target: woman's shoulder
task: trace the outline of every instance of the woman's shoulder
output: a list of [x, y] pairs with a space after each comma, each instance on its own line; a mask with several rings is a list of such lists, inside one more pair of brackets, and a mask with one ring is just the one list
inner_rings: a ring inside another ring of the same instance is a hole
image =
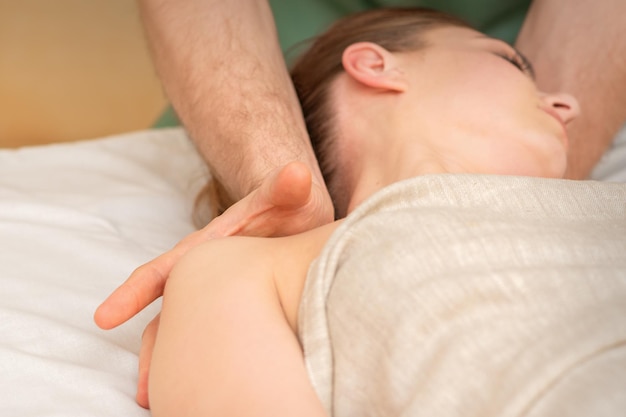
[[296, 332], [297, 314], [302, 294], [311, 262], [318, 257], [322, 249], [331, 235], [342, 221], [337, 221], [300, 234], [272, 239], [268, 239], [273, 263], [274, 281], [283, 310], [292, 328]]

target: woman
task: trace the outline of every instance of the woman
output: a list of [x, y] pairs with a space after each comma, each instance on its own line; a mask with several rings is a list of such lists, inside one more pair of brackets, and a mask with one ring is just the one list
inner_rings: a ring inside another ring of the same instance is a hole
[[[540, 199], [522, 200], [522, 220], [507, 222], [508, 206], [498, 209], [499, 199], [518, 200], [517, 192], [530, 185], [518, 176], [562, 178], [566, 167], [567, 141], [564, 126], [578, 114], [577, 101], [568, 95], [547, 95], [536, 90], [529, 64], [507, 44], [486, 37], [447, 15], [422, 9], [378, 10], [343, 19], [322, 36], [295, 66], [293, 74], [309, 130], [339, 216], [350, 215], [341, 227], [341, 221], [295, 236], [272, 239], [234, 237], [212, 241], [194, 249], [175, 266], [166, 286], [161, 320], [150, 371], [150, 403], [154, 416], [167, 415], [415, 415], [420, 409], [429, 415], [503, 414], [501, 410], [527, 410], [552, 376], [527, 389], [518, 387], [523, 396], [505, 395], [515, 384], [498, 391], [493, 379], [504, 374], [499, 366], [485, 364], [484, 380], [447, 381], [451, 372], [432, 368], [441, 363], [456, 365], [456, 356], [472, 351], [473, 335], [485, 322], [482, 313], [458, 334], [468, 335], [458, 349], [453, 342], [426, 355], [422, 350], [439, 346], [426, 336], [448, 328], [444, 319], [457, 314], [448, 308], [451, 298], [428, 290], [429, 300], [446, 300], [425, 311], [424, 282], [464, 289], [459, 279], [469, 269], [474, 286], [465, 298], [480, 299], [485, 284], [499, 284], [484, 291], [510, 301], [512, 311], [542, 314], [548, 292], [525, 281], [537, 265], [527, 247], [553, 251], [554, 242], [532, 240], [549, 226], [527, 215], [541, 205]], [[481, 350], [481, 355], [509, 357], [519, 353], [519, 343], [545, 331], [528, 324]], [[524, 241], [512, 241], [512, 272], [491, 249], [519, 224], [526, 225]], [[547, 202], [554, 194], [580, 208], [567, 219], [582, 218], [589, 206], [559, 191], [563, 183], [542, 185]], [[278, 174], [280, 179], [310, 186], [311, 179], [301, 165], [291, 163]], [[564, 251], [562, 264], [599, 241], [586, 239], [585, 227], [575, 230], [579, 245]], [[625, 248], [620, 230], [601, 236], [610, 257]], [[600, 192], [596, 208], [609, 219], [624, 215]], [[574, 316], [546, 315], [546, 320], [557, 326], [589, 311], [569, 306], [570, 298], [563, 301]], [[365, 225], [370, 219], [402, 218], [402, 223]], [[442, 246], [450, 259], [431, 258], [431, 252]], [[624, 281], [617, 281], [610, 293], [624, 295]], [[415, 230], [404, 226], [415, 220], [428, 219]], [[450, 225], [444, 234], [430, 227], [445, 222]], [[505, 176], [513, 176], [516, 187], [503, 186]], [[559, 278], [558, 271], [547, 270], [541, 276]], [[464, 205], [448, 206], [449, 201], [468, 200]], [[468, 409], [467, 396], [480, 408]], [[133, 289], [127, 282], [116, 295]], [[138, 309], [125, 305], [128, 317]], [[580, 293], [577, 285], [563, 294]], [[110, 327], [102, 313], [97, 321]], [[332, 232], [333, 238], [315, 263]], [[401, 211], [418, 206], [419, 213]], [[383, 253], [383, 258], [361, 265]], [[399, 203], [390, 209], [388, 199]], [[605, 224], [591, 224], [599, 231]], [[435, 322], [422, 322], [432, 315]], [[462, 317], [475, 318], [471, 311]]]
[[[526, 59], [506, 43], [481, 35], [458, 20], [433, 11], [389, 9], [360, 14], [345, 20], [322, 36], [293, 69], [292, 76], [302, 104], [309, 132], [332, 197], [339, 208], [339, 217], [343, 217], [350, 206], [345, 200], [355, 188], [349, 184], [335, 184], [332, 175], [345, 161], [359, 159], [363, 143], [354, 143], [355, 138], [377, 134], [386, 138], [380, 145], [386, 148], [391, 138], [414, 143], [417, 136], [423, 143], [415, 146], [431, 148], [413, 153], [423, 159], [420, 173], [461, 172], [526, 175], [559, 178], [563, 176], [567, 144], [563, 126], [577, 116], [579, 109], [575, 99], [567, 95], [548, 95], [537, 91], [532, 79], [533, 71]], [[336, 176], [343, 179], [371, 175], [373, 161], [363, 161], [359, 169]], [[435, 153], [449, 159], [454, 152], [469, 160], [482, 155], [469, 165], [451, 160], [435, 160]], [[354, 195], [352, 207], [364, 198]], [[372, 153], [379, 164], [381, 155], [378, 150]], [[373, 94], [377, 100], [368, 100]]]

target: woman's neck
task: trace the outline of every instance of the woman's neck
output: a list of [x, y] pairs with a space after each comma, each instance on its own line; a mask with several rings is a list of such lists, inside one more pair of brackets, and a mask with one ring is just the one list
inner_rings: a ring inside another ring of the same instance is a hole
[[391, 184], [407, 179], [423, 175], [457, 172], [458, 170], [444, 159], [418, 141], [402, 139], [398, 131], [391, 135], [385, 135], [387, 138], [365, 138], [362, 142], [370, 144], [371, 148], [362, 150], [362, 157], [358, 166], [354, 166], [358, 171], [353, 173], [352, 178], [356, 179], [353, 185], [352, 194], [348, 208], [348, 213], [374, 193]]

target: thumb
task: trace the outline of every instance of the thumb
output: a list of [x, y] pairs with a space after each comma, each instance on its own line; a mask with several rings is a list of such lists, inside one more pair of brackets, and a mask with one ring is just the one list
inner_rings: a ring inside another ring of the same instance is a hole
[[270, 184], [268, 200], [275, 206], [283, 208], [294, 208], [302, 206], [306, 204], [311, 196], [312, 178], [312, 174], [308, 166], [301, 162], [291, 162], [280, 169], [275, 178]]

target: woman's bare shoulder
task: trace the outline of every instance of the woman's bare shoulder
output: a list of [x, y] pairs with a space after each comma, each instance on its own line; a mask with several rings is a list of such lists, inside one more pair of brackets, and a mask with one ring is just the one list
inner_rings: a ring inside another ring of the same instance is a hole
[[274, 281], [281, 305], [292, 329], [296, 330], [297, 313], [301, 296], [310, 264], [320, 253], [326, 242], [341, 221], [337, 221], [300, 234], [279, 238], [271, 239], [273, 247], [271, 253], [273, 260]]
[[340, 222], [335, 222], [330, 224], [295, 235], [276, 238], [245, 237], [237, 236], [215, 239], [204, 243], [190, 250], [175, 266], [171, 277], [199, 275], [214, 281], [219, 280], [232, 283], [237, 280], [251, 280], [265, 288], [273, 288], [287, 320], [294, 331], [300, 299], [310, 264], [318, 255], [331, 234]]

